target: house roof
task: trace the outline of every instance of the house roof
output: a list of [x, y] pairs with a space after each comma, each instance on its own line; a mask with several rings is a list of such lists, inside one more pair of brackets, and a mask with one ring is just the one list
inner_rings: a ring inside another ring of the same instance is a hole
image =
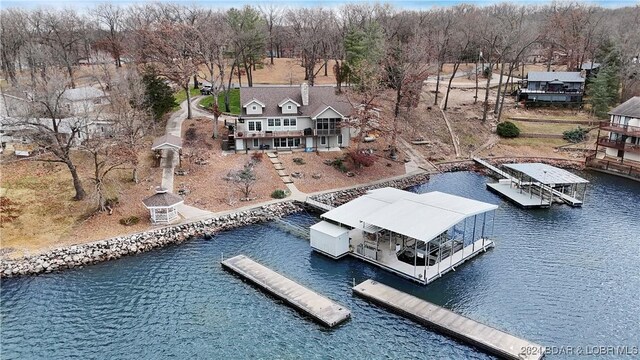
[[316, 110], [310, 113], [310, 115], [312, 118], [316, 118], [317, 117], [327, 110], [330, 109], [334, 110], [335, 111], [344, 117], [346, 116], [331, 106], [324, 103], [322, 103]]
[[599, 63], [584, 62], [586, 63], [582, 63], [580, 69], [585, 70], [590, 70], [599, 68], [602, 65]]
[[255, 97], [251, 99], [250, 100], [243, 104], [243, 108], [254, 102], [262, 106], [263, 107], [265, 107], [265, 104], [262, 102], [258, 100]]
[[86, 87], [81, 87], [73, 89], [69, 89], [64, 92], [63, 97], [70, 101], [78, 101], [94, 99], [104, 97], [107, 95], [103, 91], [93, 87], [88, 86]]
[[182, 198], [174, 194], [165, 191], [163, 192], [159, 192], [143, 200], [143, 204], [148, 208], [154, 208], [171, 207], [179, 204], [183, 202]]
[[[302, 105], [301, 91], [299, 86], [264, 86], [262, 87], [249, 87], [240, 89], [241, 104], [245, 104], [252, 99], [256, 99], [265, 104], [262, 114], [256, 115], [247, 115], [245, 109], [243, 109], [242, 117], [249, 117], [282, 116], [282, 112], [278, 105], [284, 99], [290, 99]], [[352, 113], [352, 107], [344, 96], [336, 95], [334, 87], [324, 86], [309, 86], [309, 103], [298, 107], [298, 115], [313, 117], [316, 110], [323, 104], [329, 105], [342, 115], [347, 116]], [[320, 110], [324, 110], [327, 106], [323, 106]]]
[[155, 139], [152, 145], [152, 150], [156, 150], [164, 148], [169, 148], [167, 147], [173, 148], [182, 149], [182, 139], [176, 135], [167, 134]]
[[631, 98], [625, 102], [616, 107], [609, 112], [610, 115], [616, 115], [629, 117], [636, 118], [640, 118], [640, 96], [636, 96]]
[[299, 103], [289, 98], [285, 98], [277, 105], [280, 107], [281, 107], [288, 102], [292, 102], [293, 103], [297, 106], [302, 106]]
[[527, 80], [535, 82], [539, 81], [548, 82], [554, 81], [569, 82], [578, 82], [585, 83], [585, 78], [581, 76], [581, 72], [529, 72]]

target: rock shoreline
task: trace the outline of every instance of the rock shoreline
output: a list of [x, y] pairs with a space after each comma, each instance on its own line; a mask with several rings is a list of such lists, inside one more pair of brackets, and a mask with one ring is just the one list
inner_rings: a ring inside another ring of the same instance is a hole
[[23, 275], [34, 275], [83, 266], [120, 258], [124, 256], [133, 255], [174, 244], [179, 244], [193, 237], [211, 236], [218, 232], [232, 229], [252, 224], [268, 221], [302, 211], [303, 207], [298, 203], [290, 201], [260, 207], [248, 210], [185, 224], [170, 226], [130, 235], [122, 236], [90, 243], [70, 246], [56, 249], [41, 254], [10, 260], [3, 259], [0, 265], [0, 278], [5, 278]]
[[370, 185], [343, 190], [311, 196], [311, 199], [327, 205], [336, 207], [348, 202], [359, 196], [364, 195], [367, 191], [385, 187], [392, 187], [400, 189], [405, 189], [417, 185], [423, 184], [429, 180], [429, 174], [425, 173], [418, 174]]
[[[306, 205], [292, 200], [225, 215], [185, 224], [174, 225], [134, 234], [116, 237], [91, 243], [75, 245], [56, 249], [41, 254], [15, 259], [1, 259], [0, 264], [0, 279], [24, 275], [34, 275], [89, 265], [133, 255], [174, 244], [179, 244], [194, 237], [211, 236], [219, 232], [258, 223], [269, 221], [304, 210]], [[388, 187], [403, 189], [422, 184], [430, 180], [427, 172], [370, 185], [316, 195], [309, 198], [322, 203], [333, 206], [339, 206], [374, 189]], [[572, 169], [583, 169], [585, 164], [569, 160], [541, 158], [502, 158], [488, 160], [495, 165], [518, 162], [542, 162], [555, 166]], [[481, 170], [472, 160], [437, 165], [441, 172], [468, 171]]]

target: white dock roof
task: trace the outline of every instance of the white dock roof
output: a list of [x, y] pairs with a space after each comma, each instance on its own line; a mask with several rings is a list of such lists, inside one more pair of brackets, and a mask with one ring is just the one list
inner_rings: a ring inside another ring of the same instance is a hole
[[498, 205], [495, 205], [440, 192], [423, 193], [412, 199], [402, 199], [362, 218], [363, 222], [426, 242], [431, 240], [468, 217], [497, 209]]
[[545, 164], [541, 163], [522, 163], [518, 164], [505, 164], [502, 166], [520, 172], [539, 182], [546, 184], [566, 184], [585, 183], [589, 183], [589, 181], [578, 176], [566, 170]]
[[351, 201], [325, 213], [320, 217], [326, 219], [355, 228], [362, 228], [362, 224], [360, 221], [363, 217], [385, 206], [389, 205], [389, 203], [369, 197], [368, 195], [364, 195]]
[[386, 206], [400, 199], [407, 198], [415, 198], [421, 195], [390, 187], [386, 187], [369, 191], [364, 195], [325, 213], [320, 217], [355, 228], [362, 228], [361, 218]]
[[433, 192], [422, 194], [418, 194], [391, 188], [383, 188], [372, 191], [324, 214], [320, 217], [355, 228], [374, 230], [385, 229], [426, 242], [432, 239], [468, 217], [497, 209], [498, 205], [495, 205], [440, 192]]

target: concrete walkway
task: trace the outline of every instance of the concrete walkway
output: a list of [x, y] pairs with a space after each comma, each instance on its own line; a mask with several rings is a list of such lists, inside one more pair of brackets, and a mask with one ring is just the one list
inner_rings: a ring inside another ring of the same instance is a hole
[[[162, 177], [161, 186], [174, 192], [174, 176], [176, 167], [179, 165], [179, 153], [175, 150], [163, 150], [160, 165], [162, 169]], [[182, 124], [187, 117], [187, 102], [186, 100], [180, 104], [180, 108], [173, 113], [167, 121], [165, 133], [179, 137], [181, 137], [181, 130]], [[178, 214], [183, 218], [182, 223], [189, 222], [199, 219], [210, 217], [215, 214], [209, 211], [203, 210], [186, 204], [182, 204], [177, 207]], [[203, 116], [210, 117], [203, 111], [198, 109], [198, 103], [202, 96], [191, 97], [192, 117]]]

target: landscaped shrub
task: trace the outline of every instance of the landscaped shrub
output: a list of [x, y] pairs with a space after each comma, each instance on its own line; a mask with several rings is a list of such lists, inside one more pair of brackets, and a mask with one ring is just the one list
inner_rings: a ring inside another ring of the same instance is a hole
[[305, 163], [304, 159], [302, 158], [293, 158], [293, 162], [298, 165], [304, 165]]
[[276, 189], [278, 190], [274, 190], [271, 194], [271, 197], [277, 199], [281, 199], [286, 197], [287, 195], [285, 191], [280, 189]]
[[366, 167], [372, 166], [375, 162], [375, 157], [371, 154], [365, 152], [359, 151], [352, 151], [348, 153], [357, 169], [358, 168], [363, 166]]
[[496, 131], [499, 136], [507, 138], [514, 138], [518, 136], [519, 136], [520, 132], [519, 128], [513, 123], [508, 121], [498, 123]]
[[185, 133], [185, 139], [188, 141], [193, 141], [197, 140], [197, 131], [195, 127], [191, 127], [187, 129]]
[[257, 152], [256, 152], [252, 154], [251, 157], [254, 162], [261, 162], [263, 158], [263, 153]]
[[331, 163], [333, 167], [341, 171], [342, 172], [347, 172], [348, 170], [344, 163], [344, 160], [341, 158], [336, 158]]
[[131, 226], [136, 224], [139, 223], [140, 219], [136, 216], [128, 216], [130, 217], [121, 218], [119, 221], [121, 225], [127, 226]]
[[118, 205], [119, 204], [119, 200], [118, 197], [114, 197], [112, 198], [107, 198], [105, 201], [105, 207], [112, 208]]
[[588, 132], [588, 129], [583, 128], [579, 126], [575, 129], [569, 130], [563, 132], [563, 139], [564, 139], [572, 143], [578, 143], [584, 141], [586, 136]]

